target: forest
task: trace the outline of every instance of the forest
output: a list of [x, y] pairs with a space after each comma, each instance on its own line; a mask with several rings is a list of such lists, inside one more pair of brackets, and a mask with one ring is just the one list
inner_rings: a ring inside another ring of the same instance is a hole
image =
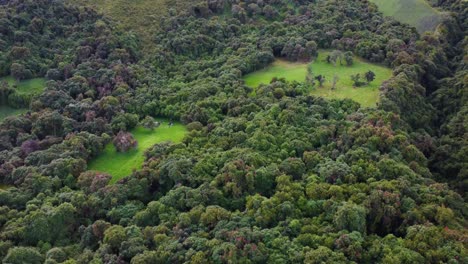
[[[462, 0], [424, 1], [439, 14], [440, 23], [428, 32], [384, 14], [374, 0], [163, 0], [126, 1], [50, 0], [0, 0], [0, 259], [2, 263], [58, 264], [247, 263], [468, 263], [468, 96], [468, 2]], [[277, 75], [292, 65], [298, 66], [283, 76]]]

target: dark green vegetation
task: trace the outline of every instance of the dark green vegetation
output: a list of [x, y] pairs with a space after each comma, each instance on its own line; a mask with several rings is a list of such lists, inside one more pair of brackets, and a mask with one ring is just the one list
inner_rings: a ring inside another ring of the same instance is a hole
[[[110, 20], [85, 7], [78, 7], [51, 0], [0, 1], [0, 76], [47, 77], [46, 89], [31, 101], [30, 114], [6, 118], [0, 125], [0, 183], [13, 187], [0, 191], [0, 258], [6, 263], [381, 263], [468, 263], [467, 242], [467, 125], [466, 7], [463, 1], [445, 1], [438, 7], [450, 13], [435, 32], [421, 37], [414, 28], [383, 17], [366, 0], [274, 1], [192, 1], [181, 9], [172, 9], [170, 18], [163, 20], [150, 43], [152, 52], [142, 55], [141, 38], [119, 28], [117, 20]], [[380, 100], [376, 108], [362, 108], [353, 100], [331, 100], [311, 95], [308, 85], [279, 79], [254, 90], [243, 83], [242, 76], [263, 68], [278, 58], [290, 61], [310, 61], [319, 49], [340, 50], [392, 68], [393, 76], [380, 87]], [[151, 119], [147, 116], [163, 116], [186, 125], [187, 133], [181, 142], [162, 142], [150, 147], [145, 153], [142, 168], [111, 184], [113, 175], [88, 170], [88, 164], [101, 155], [109, 142], [119, 143], [123, 150], [132, 150], [134, 139], [129, 132]]]
[[137, 148], [127, 152], [117, 152], [116, 149], [112, 143], [108, 143], [101, 154], [90, 162], [88, 169], [108, 173], [113, 176], [112, 181], [113, 182], [131, 174], [133, 169], [140, 169], [145, 159], [144, 152], [149, 148], [158, 143], [169, 141], [176, 143], [180, 142], [186, 133], [186, 129], [182, 124], [176, 123], [172, 126], [170, 126], [167, 120], [157, 119], [163, 124], [154, 130], [147, 129], [140, 126], [134, 128], [131, 132], [139, 144]]
[[[343, 64], [337, 63], [336, 65], [326, 62], [326, 57], [331, 53], [328, 51], [319, 51], [319, 55], [311, 64], [305, 63], [290, 62], [283, 60], [277, 60], [264, 69], [249, 74], [243, 77], [247, 86], [256, 87], [260, 84], [269, 84], [273, 78], [284, 78], [289, 81], [293, 81], [304, 82], [307, 75], [307, 67], [311, 65], [314, 76], [321, 75], [325, 76], [325, 81], [322, 87], [314, 87], [310, 94], [332, 99], [351, 99], [359, 103], [365, 107], [371, 107], [375, 106], [379, 98], [379, 88], [383, 82], [392, 76], [392, 71], [385, 67], [369, 63], [355, 56], [353, 64], [348, 67], [343, 61]], [[369, 84], [358, 88], [353, 88], [353, 83], [351, 79], [351, 75], [365, 72], [370, 70], [375, 72], [376, 76], [375, 80]], [[338, 78], [334, 89], [331, 89], [335, 74]]]
[[391, 16], [395, 18], [395, 19], [404, 23], [407, 23], [417, 28], [420, 33], [424, 33], [426, 31], [431, 31], [435, 29], [438, 24], [442, 21], [442, 14], [437, 10], [430, 5], [428, 0], [369, 0], [376, 4], [381, 12], [386, 16]]

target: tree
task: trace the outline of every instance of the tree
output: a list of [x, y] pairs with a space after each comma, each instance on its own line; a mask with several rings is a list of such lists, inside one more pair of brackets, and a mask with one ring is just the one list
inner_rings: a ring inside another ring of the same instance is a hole
[[161, 125], [160, 124], [160, 123], [155, 121], [151, 116], [147, 116], [141, 121], [141, 125], [147, 129], [153, 130]]
[[13, 78], [19, 81], [20, 80], [22, 80], [30, 78], [32, 74], [30, 70], [26, 69], [26, 68], [23, 64], [17, 63], [13, 63], [10, 68], [10, 72]]
[[335, 67], [337, 62], [339, 59], [340, 65], [342, 64], [343, 52], [338, 50], [337, 50], [335, 50], [329, 54], [329, 57], [327, 57], [327, 61], [333, 63], [333, 64]]
[[21, 144], [21, 149], [22, 153], [26, 156], [35, 151], [40, 149], [39, 145], [37, 140], [34, 140], [30, 139], [32, 140], [27, 140]]
[[351, 75], [351, 79], [353, 82], [353, 86], [356, 87], [360, 87], [365, 85], [366, 84], [362, 79], [361, 74], [357, 73], [358, 74]]
[[112, 248], [114, 252], [118, 252], [119, 249], [121, 245], [126, 239], [127, 238], [124, 227], [123, 227], [119, 225], [115, 225], [110, 227], [104, 232], [104, 243], [108, 244]]
[[369, 70], [369, 71], [365, 73], [365, 79], [367, 80], [367, 84], [368, 83], [372, 82], [375, 78], [376, 75], [375, 74], [373, 71]]
[[336, 85], [339, 79], [338, 75], [336, 74], [335, 73], [333, 78], [331, 90], [335, 90], [336, 89]]
[[304, 163], [302, 159], [296, 158], [289, 158], [281, 162], [280, 167], [281, 171], [288, 175], [294, 176], [292, 177], [297, 180], [301, 178], [301, 177], [305, 172], [306, 168]]
[[108, 184], [112, 177], [110, 175], [103, 173], [92, 171], [88, 171], [81, 173], [79, 177], [78, 176], [77, 184], [80, 188], [84, 189], [86, 193], [93, 193], [99, 190], [104, 187]]
[[323, 83], [324, 84], [326, 80], [325, 81], [325, 76], [323, 75], [319, 75], [314, 78], [319, 82], [319, 87], [323, 87]]
[[318, 248], [314, 250], [310, 250], [310, 251], [306, 253], [304, 261], [305, 264], [334, 264], [349, 263], [349, 262], [345, 256], [340, 252], [335, 252], [328, 248], [323, 246], [319, 246]]
[[318, 48], [318, 46], [316, 42], [314, 41], [308, 41], [305, 46], [305, 48], [306, 52], [309, 57], [309, 58], [313, 58], [317, 57], [318, 53], [317, 54]]
[[22, 264], [26, 263], [35, 264], [39, 264], [43, 263], [44, 259], [42, 255], [34, 248], [26, 247], [14, 247], [9, 250], [7, 256], [4, 258], [2, 263], [17, 264]]
[[354, 62], [353, 55], [354, 54], [350, 51], [348, 51], [344, 53], [344, 58], [346, 62], [347, 67], [348, 66], [352, 66]]
[[307, 67], [306, 84], [307, 84], [313, 87], [315, 84], [314, 80], [312, 64], [309, 64]]
[[361, 233], [365, 233], [366, 227], [366, 210], [364, 207], [351, 203], [344, 203], [337, 211], [334, 217], [334, 223], [337, 229], [340, 230], [357, 231]]
[[135, 140], [132, 134], [128, 132], [121, 131], [113, 138], [113, 143], [118, 152], [126, 152], [137, 147], [138, 144], [136, 138]]
[[270, 5], [265, 5], [263, 8], [263, 13], [267, 19], [273, 19], [277, 17], [278, 15], [278, 14], [277, 10]]
[[200, 220], [203, 225], [210, 227], [214, 227], [218, 222], [222, 220], [226, 220], [230, 218], [230, 212], [223, 208], [219, 206], [208, 206], [203, 214], [201, 215]]
[[60, 248], [56, 247], [51, 249], [46, 253], [46, 259], [49, 260], [53, 260], [57, 262], [57, 263], [61, 263], [67, 260], [67, 254]]

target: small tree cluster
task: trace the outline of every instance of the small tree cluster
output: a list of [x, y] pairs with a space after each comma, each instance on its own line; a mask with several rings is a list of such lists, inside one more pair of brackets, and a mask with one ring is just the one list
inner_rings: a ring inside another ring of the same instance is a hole
[[352, 51], [343, 52], [339, 50], [335, 50], [333, 51], [327, 55], [326, 59], [327, 63], [332, 63], [335, 67], [338, 61], [341, 64], [339, 65], [343, 65], [343, 60], [344, 60], [347, 66], [352, 66], [354, 62], [354, 58], [353, 57], [354, 55]]
[[375, 74], [373, 71], [369, 70], [369, 71], [361, 75], [360, 73], [353, 75], [351, 75], [351, 80], [353, 81], [353, 85], [356, 87], [360, 87], [366, 85], [367, 85], [374, 80], [375, 80]]

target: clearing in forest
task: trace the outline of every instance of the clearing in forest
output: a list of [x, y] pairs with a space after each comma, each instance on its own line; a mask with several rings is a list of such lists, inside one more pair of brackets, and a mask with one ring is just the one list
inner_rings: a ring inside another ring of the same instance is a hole
[[[0, 83], [6, 81], [9, 85], [11, 87], [16, 90], [19, 95], [26, 94], [32, 94], [36, 95], [41, 93], [44, 90], [46, 81], [44, 78], [37, 78], [26, 80], [16, 81], [13, 77], [9, 76], [0, 78]], [[24, 113], [27, 111], [27, 108], [14, 108], [10, 106], [0, 102], [0, 121], [7, 117]]]
[[441, 13], [430, 5], [426, 0], [369, 0], [376, 4], [381, 12], [386, 16], [391, 16], [402, 23], [406, 23], [413, 26], [421, 33], [428, 31], [433, 31], [436, 27], [441, 21]]
[[112, 142], [107, 145], [101, 154], [89, 163], [88, 169], [108, 173], [113, 177], [111, 182], [115, 182], [122, 178], [130, 175], [133, 169], [140, 169], [143, 164], [145, 159], [144, 152], [155, 144], [166, 141], [179, 142], [182, 140], [187, 131], [184, 125], [178, 122], [174, 122], [173, 126], [169, 126], [168, 120], [164, 119], [158, 119], [156, 120], [162, 124], [160, 126], [152, 131], [143, 127], [139, 126], [129, 132], [131, 132], [138, 143], [137, 148], [124, 153], [122, 152], [117, 152]]
[[[354, 62], [352, 66], [346, 66], [344, 60], [342, 65], [338, 62], [335, 67], [332, 63], [327, 63], [326, 58], [330, 51], [320, 50], [318, 56], [312, 63], [312, 71], [314, 76], [323, 75], [326, 81], [321, 88], [317, 83], [311, 91], [311, 95], [321, 96], [330, 99], [342, 99], [349, 98], [359, 103], [364, 107], [374, 107], [379, 99], [379, 88], [383, 82], [392, 76], [392, 70], [386, 67], [368, 62], [355, 56], [354, 57]], [[269, 66], [263, 69], [244, 76], [245, 84], [251, 87], [256, 87], [261, 84], [268, 84], [273, 77], [284, 78], [289, 81], [295, 81], [304, 82], [307, 74], [308, 63], [302, 63], [288, 62], [284, 60], [277, 60]], [[375, 72], [375, 80], [365, 86], [354, 88], [351, 76], [358, 73], [362, 75], [369, 70]], [[335, 91], [331, 89], [333, 77], [336, 74], [338, 78]]]
[[16, 109], [6, 105], [0, 105], [0, 120], [2, 120], [6, 118], [7, 117], [22, 114], [28, 111], [26, 108], [22, 108]]
[[45, 87], [46, 82], [45, 78], [36, 78], [25, 80], [18, 81], [13, 78], [14, 77], [8, 76], [6, 77], [2, 77], [0, 78], [0, 82], [6, 81], [11, 87], [15, 86], [15, 90], [20, 94], [29, 94], [33, 93], [37, 94], [43, 91]]

